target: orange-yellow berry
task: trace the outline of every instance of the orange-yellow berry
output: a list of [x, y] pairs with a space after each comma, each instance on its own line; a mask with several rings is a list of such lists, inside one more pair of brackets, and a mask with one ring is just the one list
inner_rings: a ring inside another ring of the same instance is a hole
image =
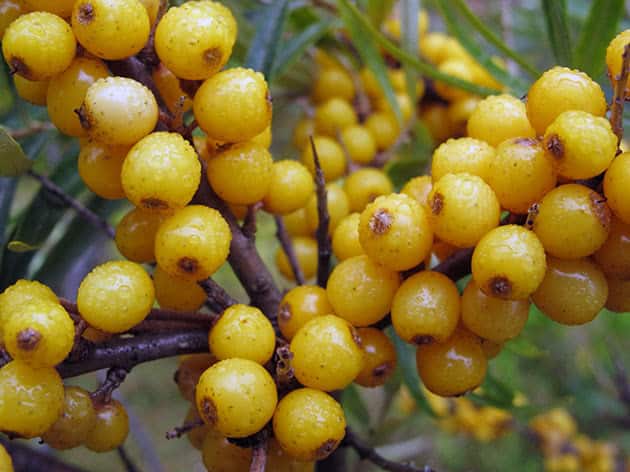
[[59, 418], [46, 433], [42, 435], [42, 440], [47, 444], [55, 449], [62, 450], [69, 449], [82, 445], [88, 434], [96, 426], [96, 413], [89, 392], [79, 387], [70, 386], [65, 387], [63, 413]]
[[182, 90], [179, 79], [162, 62], [153, 70], [152, 77], [159, 92], [167, 108], [176, 116], [180, 116], [192, 108], [192, 99], [187, 93]]
[[[630, 30], [626, 30], [619, 33], [609, 44], [606, 51], [606, 62], [609, 76], [614, 88], [619, 80], [618, 77], [620, 76], [622, 67], [624, 49], [630, 42]], [[625, 94], [626, 100], [630, 95], [630, 76], [625, 85]]]
[[201, 446], [202, 454], [202, 459], [207, 471], [216, 472], [241, 472], [248, 469], [252, 461], [252, 449], [238, 446], [229, 441], [228, 439], [216, 431], [210, 429], [210, 431], [204, 438]]
[[21, 76], [16, 74], [13, 79], [17, 94], [23, 99], [35, 105], [46, 106], [47, 94], [49, 83], [49, 81], [31, 81]]
[[159, 227], [164, 220], [171, 215], [167, 212], [157, 212], [142, 210], [144, 209], [134, 208], [125, 215], [116, 227], [115, 243], [120, 253], [126, 258], [134, 262], [144, 263], [155, 262], [155, 256], [154, 247], [155, 245], [155, 236]]
[[607, 277], [608, 293], [608, 297], [605, 305], [607, 309], [616, 312], [630, 312], [630, 280], [623, 280], [612, 277]]
[[368, 128], [363, 125], [355, 124], [344, 128], [341, 132], [340, 136], [350, 159], [354, 162], [361, 164], [368, 164], [374, 159], [377, 149], [376, 142]]
[[353, 80], [349, 73], [340, 67], [325, 67], [318, 75], [313, 85], [312, 94], [314, 101], [318, 103], [323, 102], [334, 97], [338, 97], [348, 101], [352, 100], [355, 94], [355, 88]]
[[318, 286], [312, 285], [302, 285], [289, 290], [282, 299], [278, 311], [278, 326], [284, 338], [290, 341], [301, 327], [313, 318], [333, 313], [333, 309], [328, 299], [326, 290]]
[[[290, 160], [275, 161], [272, 166], [269, 187], [267, 192], [263, 199], [265, 210], [271, 213], [285, 215], [293, 212], [305, 206], [314, 191], [314, 182], [312, 176], [306, 167], [299, 162]], [[242, 180], [239, 173], [239, 181], [242, 186]]]
[[610, 233], [602, 246], [593, 255], [595, 261], [603, 272], [608, 276], [626, 280], [630, 278], [630, 225], [625, 223], [614, 217], [611, 221]]
[[[320, 166], [322, 170], [326, 182], [331, 182], [339, 178], [345, 173], [346, 167], [346, 160], [342, 147], [333, 139], [326, 136], [314, 136], [313, 141], [317, 154]], [[310, 140], [303, 149], [301, 156], [301, 161], [309, 170], [314, 177], [315, 175], [315, 164]]]
[[362, 343], [362, 347], [364, 352], [364, 364], [363, 368], [354, 381], [360, 385], [366, 387], [375, 387], [384, 385], [394, 372], [396, 367], [397, 359], [396, 351], [392, 342], [384, 332], [375, 328], [359, 328], [357, 331]]
[[125, 407], [118, 401], [112, 399], [109, 403], [101, 404], [95, 403], [96, 422], [94, 428], [89, 432], [85, 438], [85, 446], [90, 450], [96, 452], [106, 452], [115, 449], [123, 444], [129, 432], [129, 420]]
[[506, 94], [490, 96], [480, 101], [468, 120], [467, 131], [469, 136], [486, 142], [493, 146], [497, 146], [502, 142], [508, 139], [523, 138], [536, 138], [536, 133], [529, 121], [525, 104], [517, 98]]
[[[294, 237], [292, 240], [293, 249], [299, 266], [305, 279], [309, 279], [314, 276], [317, 270], [318, 256], [317, 242], [312, 237]], [[275, 260], [280, 273], [289, 280], [295, 280], [295, 275], [291, 266], [288, 258], [282, 248], [278, 248]]]
[[627, 193], [630, 183], [630, 152], [624, 152], [615, 158], [605, 174], [604, 181], [604, 193], [607, 203], [618, 218], [624, 222], [630, 224], [630, 203]]
[[393, 186], [387, 174], [381, 170], [373, 168], [363, 168], [355, 171], [346, 178], [344, 184], [344, 189], [348, 199], [351, 212], [360, 212], [364, 210], [367, 204], [373, 201], [378, 197], [382, 195], [387, 195], [393, 192]]
[[153, 275], [153, 280], [156, 300], [162, 308], [178, 311], [186, 311], [191, 312], [199, 310], [203, 305], [207, 299], [207, 294], [200, 285], [196, 282], [172, 276], [157, 266]]
[[130, 149], [128, 146], [118, 146], [106, 145], [94, 140], [88, 139], [82, 144], [78, 159], [78, 168], [79, 174], [87, 187], [98, 196], [107, 199], [120, 199], [125, 197], [121, 177], [123, 163]]
[[357, 124], [357, 117], [353, 107], [349, 102], [337, 97], [333, 97], [315, 108], [315, 129], [318, 134], [327, 135], [332, 137], [336, 137], [337, 133], [342, 132], [345, 128]]
[[493, 147], [483, 141], [468, 137], [449, 139], [438, 147], [433, 154], [431, 166], [431, 174], [434, 182], [438, 181], [445, 175], [449, 173], [455, 174], [465, 172], [472, 175], [475, 175], [487, 182], [488, 180], [489, 167], [495, 158], [495, 151]]
[[359, 229], [360, 213], [352, 213], [343, 218], [337, 226], [333, 233], [332, 240], [332, 247], [333, 253], [338, 260], [342, 261], [348, 258], [364, 254], [364, 251], [361, 245], [359, 237]]
[[178, 368], [175, 373], [174, 379], [183, 398], [188, 401], [194, 403], [195, 399], [195, 390], [201, 376], [210, 366], [218, 361], [212, 354], [205, 353], [193, 354], [180, 356]]
[[375, 112], [370, 115], [365, 122], [364, 125], [371, 134], [376, 144], [377, 149], [381, 151], [385, 150], [392, 146], [396, 141], [400, 132], [400, 127], [395, 116], [390, 113], [382, 112]]
[[432, 189], [432, 181], [431, 176], [425, 175], [421, 176], [415, 177], [407, 181], [399, 193], [405, 194], [415, 199], [425, 210], [430, 211], [428, 204], [428, 197]]
[[[326, 184], [327, 202], [327, 209], [329, 217], [328, 233], [332, 234], [342, 219], [350, 213], [350, 203], [347, 194], [341, 186], [336, 184]], [[318, 198], [317, 194], [312, 194], [307, 203], [305, 208], [308, 227], [312, 232], [315, 232], [319, 224]]]

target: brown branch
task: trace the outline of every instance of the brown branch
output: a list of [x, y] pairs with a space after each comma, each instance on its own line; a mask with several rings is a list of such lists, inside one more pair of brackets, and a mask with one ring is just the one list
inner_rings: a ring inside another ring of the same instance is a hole
[[281, 217], [277, 215], [274, 217], [276, 225], [276, 236], [289, 262], [297, 284], [302, 285], [306, 282], [301, 268], [298, 262], [291, 239], [288, 233]]
[[31, 472], [35, 471], [58, 472], [86, 472], [84, 469], [68, 464], [53, 456], [35, 448], [30, 447], [20, 440], [8, 440], [5, 436], [0, 436], [0, 442], [6, 449], [12, 459], [15, 472]]
[[175, 427], [167, 432], [165, 436], [167, 440], [179, 438], [194, 429], [204, 426], [205, 422], [201, 419], [196, 419], [196, 420], [184, 423], [180, 426]]
[[264, 439], [254, 446], [252, 455], [252, 459], [250, 467], [250, 472], [265, 472], [266, 468], [267, 458], [267, 441], [268, 440]]
[[456, 281], [471, 273], [471, 261], [474, 248], [467, 248], [458, 250], [431, 270], [442, 273], [454, 281]]
[[119, 446], [117, 449], [117, 452], [127, 472], [140, 472], [140, 470], [133, 462], [123, 446]]
[[410, 139], [411, 127], [412, 121], [410, 120], [408, 124], [400, 132], [396, 140], [389, 148], [378, 153], [370, 165], [374, 167], [380, 168], [384, 166], [396, 153], [400, 146], [406, 142]]
[[611, 107], [610, 121], [612, 128], [618, 139], [618, 147], [623, 137], [623, 116], [624, 106], [626, 99], [626, 95], [625, 91], [628, 78], [630, 71], [630, 44], [626, 44], [622, 57], [622, 67], [619, 75], [611, 78], [614, 88], [614, 93], [610, 108]]
[[262, 202], [258, 202], [248, 206], [246, 214], [241, 228], [246, 237], [251, 239], [255, 239], [255, 235], [257, 230], [257, 226], [256, 217], [257, 213], [262, 207]]
[[16, 140], [25, 138], [39, 133], [43, 131], [47, 131], [56, 129], [52, 123], [48, 122], [36, 121], [32, 121], [28, 126], [21, 128], [10, 130], [7, 132]]
[[111, 394], [123, 383], [129, 371], [128, 369], [117, 367], [111, 367], [107, 372], [106, 377], [102, 384], [93, 392], [90, 395], [93, 401], [104, 404], [111, 402]]
[[238, 303], [238, 301], [229, 295], [225, 289], [212, 279], [207, 279], [197, 283], [204, 289], [208, 297], [207, 302], [206, 303], [211, 310], [216, 313], [221, 313], [230, 306]]
[[318, 221], [318, 225], [316, 231], [316, 237], [318, 245], [318, 259], [317, 282], [319, 286], [326, 287], [330, 271], [330, 262], [332, 251], [329, 233], [330, 218], [327, 206], [327, 193], [324, 176], [317, 151], [312, 134], [309, 138], [312, 151], [315, 169], [315, 178], [317, 199]]
[[616, 355], [613, 359], [614, 374], [613, 379], [618, 393], [619, 399], [630, 413], [630, 384], [625, 368]]

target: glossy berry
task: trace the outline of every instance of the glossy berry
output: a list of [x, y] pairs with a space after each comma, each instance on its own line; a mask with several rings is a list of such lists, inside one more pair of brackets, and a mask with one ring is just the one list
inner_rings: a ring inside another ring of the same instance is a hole
[[[346, 167], [346, 160], [342, 147], [333, 139], [326, 136], [314, 136], [313, 139], [320, 165], [326, 182], [331, 182], [339, 178], [345, 173]], [[314, 177], [315, 175], [315, 165], [310, 140], [303, 149], [301, 156], [301, 161], [309, 170]]]
[[356, 124], [344, 128], [341, 132], [341, 139], [350, 158], [354, 162], [361, 164], [368, 164], [374, 159], [377, 150], [376, 143], [368, 128], [362, 125]]
[[[478, 96], [471, 96], [464, 99], [449, 104], [447, 110], [447, 116], [450, 126], [455, 130], [455, 135], [459, 136], [462, 135], [466, 135], [466, 126], [469, 119], [481, 100]], [[480, 140], [484, 141], [486, 140], [482, 139]]]
[[[292, 240], [293, 249], [296, 257], [298, 266], [301, 268], [302, 273], [306, 279], [313, 277], [317, 271], [318, 255], [317, 242], [312, 237], [294, 237]], [[278, 269], [283, 276], [289, 280], [295, 280], [295, 276], [292, 269], [289, 261], [283, 249], [280, 246], [277, 250], [275, 259]]]
[[623, 279], [630, 279], [630, 225], [624, 223], [613, 216], [611, 223], [610, 232], [606, 240], [599, 250], [595, 252], [593, 256], [595, 261], [603, 272], [608, 276]]
[[363, 368], [354, 381], [360, 385], [366, 387], [375, 387], [384, 385], [394, 372], [396, 367], [397, 358], [395, 348], [391, 340], [381, 330], [374, 328], [358, 328], [358, 334], [361, 339], [364, 353], [364, 363]]
[[431, 176], [426, 175], [415, 177], [407, 181], [399, 193], [405, 194], [415, 199], [425, 210], [430, 211], [428, 204], [428, 197], [432, 189], [432, 181]]
[[196, 389], [196, 405], [203, 420], [221, 434], [228, 437], [245, 437], [257, 432], [272, 418], [277, 402], [277, 393], [275, 384], [270, 374], [259, 364], [250, 360], [233, 358], [220, 361], [209, 368], [202, 374]]
[[58, 303], [58, 299], [54, 292], [48, 287], [40, 282], [20, 279], [0, 293], [0, 343], [2, 343], [4, 325], [9, 318], [20, 309], [20, 307], [31, 302], [48, 301]]
[[443, 143], [434, 151], [431, 164], [431, 175], [435, 183], [448, 173], [455, 174], [465, 172], [472, 175], [475, 175], [487, 182], [488, 180], [489, 166], [495, 158], [495, 151], [492, 146], [483, 141], [468, 137], [463, 138], [450, 139]]
[[295, 148], [301, 151], [307, 146], [310, 146], [309, 136], [315, 135], [315, 128], [314, 121], [312, 118], [304, 117], [297, 122], [293, 131], [292, 141]]
[[348, 258], [364, 254], [364, 251], [361, 245], [359, 237], [359, 229], [360, 213], [352, 213], [342, 219], [334, 230], [332, 238], [332, 247], [333, 253], [338, 260], [342, 261]]
[[393, 192], [393, 186], [389, 178], [386, 173], [379, 169], [371, 168], [363, 168], [355, 171], [346, 178], [344, 184], [344, 190], [348, 198], [349, 206], [351, 212], [360, 212], [364, 210], [367, 204], [373, 201], [378, 197], [384, 195], [388, 195]]
[[312, 285], [302, 285], [293, 288], [286, 293], [282, 299], [278, 311], [278, 326], [284, 338], [290, 341], [301, 327], [313, 318], [333, 313], [333, 309], [328, 299], [326, 290], [318, 286]]
[[[626, 30], [619, 33], [609, 44], [606, 51], [606, 62], [609, 76], [614, 88], [618, 80], [618, 78], [621, 72], [623, 59], [622, 58], [625, 46], [630, 42], [630, 30]], [[630, 79], [626, 82], [625, 91], [625, 96], [626, 98], [630, 97]]]
[[433, 138], [435, 142], [442, 142], [451, 137], [457, 132], [455, 124], [450, 121], [450, 119], [447, 106], [441, 103], [432, 103], [422, 107], [420, 115], [421, 118], [426, 125], [432, 138]]
[[375, 112], [370, 115], [365, 122], [364, 125], [370, 132], [376, 144], [377, 149], [381, 151], [385, 150], [392, 146], [397, 139], [400, 132], [400, 127], [396, 119], [392, 114], [384, 112]]
[[615, 158], [606, 173], [604, 179], [604, 194], [608, 204], [616, 216], [624, 222], [630, 224], [630, 203], [627, 197], [627, 190], [630, 183], [630, 153], [624, 152]]
[[26, 101], [35, 105], [46, 106], [47, 94], [49, 83], [49, 81], [31, 81], [17, 74], [13, 76], [14, 85], [18, 96]]
[[109, 403], [103, 404], [95, 403], [96, 422], [94, 428], [92, 428], [85, 438], [85, 446], [90, 450], [96, 452], [106, 452], [115, 449], [123, 444], [129, 432], [129, 419], [126, 410], [122, 404], [116, 400], [112, 399]]
[[306, 208], [302, 208], [283, 216], [283, 222], [289, 234], [294, 237], [305, 236], [311, 236], [314, 234], [310, 229], [307, 222], [306, 213]]
[[[467, 61], [455, 58], [449, 58], [441, 63], [438, 67], [438, 70], [443, 73], [473, 83], [474, 79], [475, 70], [471, 61]], [[469, 96], [469, 92], [465, 91], [460, 88], [452, 86], [440, 81], [436, 81], [435, 86], [437, 93], [443, 98], [449, 101], [455, 101], [467, 98]]]
[[211, 366], [218, 361], [212, 354], [204, 353], [194, 354], [180, 356], [178, 368], [174, 375], [174, 379], [183, 398], [190, 402], [195, 402], [195, 391], [201, 375]]
[[606, 301], [605, 307], [609, 310], [620, 313], [625, 312], [630, 312], [630, 280], [624, 280], [610, 277], [607, 278], [608, 292], [608, 297]]
[[77, 297], [77, 305], [82, 317], [93, 327], [111, 333], [117, 333], [126, 331], [139, 323], [148, 315], [154, 301], [154, 288], [151, 278], [139, 264], [127, 261], [111, 261], [96, 267], [84, 278], [79, 287]]
[[202, 452], [202, 459], [207, 471], [216, 472], [239, 472], [248, 470], [249, 466], [252, 461], [252, 449], [237, 446], [216, 431], [211, 430], [205, 437], [201, 446]]
[[153, 70], [152, 77], [159, 92], [166, 106], [171, 113], [176, 116], [180, 116], [192, 108], [192, 99], [187, 93], [182, 90], [179, 78], [174, 75], [162, 62]]
[[[327, 209], [329, 217], [328, 233], [332, 234], [342, 219], [350, 213], [350, 203], [347, 195], [345, 191], [340, 185], [335, 183], [326, 185], [327, 203]], [[318, 198], [316, 194], [312, 194], [305, 207], [307, 224], [310, 231], [314, 233], [317, 230], [319, 223]]]
[[163, 222], [156, 233], [155, 242], [155, 250], [156, 260], [159, 266], [171, 275], [192, 281], [202, 280], [208, 277], [218, 269], [226, 260], [230, 250], [231, 234], [229, 226], [218, 211], [201, 205], [190, 205], [180, 210]]
[[186, 311], [191, 312], [199, 310], [203, 305], [207, 299], [207, 294], [200, 285], [196, 282], [172, 276], [157, 266], [153, 275], [153, 280], [156, 300], [162, 308], [185, 312]]
[[351, 102], [355, 94], [355, 88], [353, 80], [349, 73], [342, 68], [338, 67], [326, 67], [319, 73], [313, 85], [312, 94], [313, 100], [317, 103], [324, 102], [331, 98], [337, 97]]
[[505, 225], [492, 230], [482, 238], [474, 250], [472, 260], [472, 275], [478, 287], [489, 296], [511, 300], [525, 299], [538, 288], [543, 279], [546, 268], [546, 258], [543, 246], [534, 233], [520, 226], [514, 225]]
[[273, 429], [275, 437], [284, 451], [294, 458], [303, 461], [322, 460], [331, 454], [337, 447], [345, 435], [346, 421], [341, 405], [329, 395], [321, 391], [309, 388], [303, 388], [291, 392], [280, 401], [273, 417]]
[[493, 146], [497, 146], [502, 142], [508, 139], [523, 138], [536, 138], [536, 133], [529, 121], [525, 104], [517, 98], [506, 94], [488, 96], [480, 102], [472, 113], [467, 124], [467, 132], [470, 137], [482, 140]]
[[315, 129], [318, 134], [327, 135], [335, 138], [338, 132], [342, 132], [345, 128], [357, 124], [357, 119], [356, 112], [349, 102], [337, 97], [334, 97], [316, 107], [315, 112]]
[[125, 215], [116, 227], [115, 243], [120, 253], [126, 258], [134, 262], [143, 263], [155, 262], [154, 248], [156, 232], [163, 221], [170, 216], [170, 212], [157, 212], [134, 208]]
[[400, 284], [399, 275], [393, 271], [377, 264], [365, 255], [361, 255], [344, 260], [333, 269], [327, 284], [327, 292], [329, 300], [334, 309], [335, 314], [347, 320], [355, 326], [368, 326], [381, 320], [390, 310], [394, 295]]
[[55, 449], [62, 450], [69, 449], [82, 445], [88, 434], [96, 426], [96, 413], [89, 392], [79, 387], [68, 386], [64, 390], [64, 401], [63, 412], [57, 421], [42, 436], [42, 440], [47, 444]]
[[[264, 207], [266, 211], [276, 214], [285, 215], [293, 212], [305, 206], [314, 191], [314, 184], [313, 177], [305, 166], [299, 162], [290, 160], [281, 160], [273, 163], [271, 171], [271, 175], [268, 190], [263, 199]], [[241, 176], [239, 180], [242, 185]]]
[[89, 189], [97, 195], [106, 199], [120, 199], [125, 197], [121, 179], [121, 175], [123, 164], [129, 150], [128, 146], [115, 146], [105, 145], [94, 140], [88, 139], [82, 144], [78, 159], [78, 170], [82, 180]]

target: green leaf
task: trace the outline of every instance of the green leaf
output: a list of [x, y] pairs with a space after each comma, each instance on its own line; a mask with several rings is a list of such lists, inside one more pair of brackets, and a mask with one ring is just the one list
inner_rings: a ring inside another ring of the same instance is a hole
[[[412, 55], [418, 53], [418, 40], [419, 36], [418, 25], [418, 18], [420, 10], [420, 0], [402, 0], [400, 4], [400, 9], [402, 36], [401, 41], [402, 49]], [[407, 63], [403, 63], [403, 67], [405, 72], [407, 92], [412, 104], [416, 103], [417, 96], [416, 92], [417, 78], [417, 71]]]
[[4, 128], [0, 127], [0, 176], [7, 177], [15, 177], [23, 174], [31, 168], [32, 161], [28, 159], [19, 143], [12, 138]]
[[566, 0], [542, 0], [542, 5], [549, 39], [556, 61], [559, 65], [568, 66], [572, 66], [571, 41], [569, 32], [567, 12]]
[[364, 0], [360, 3], [362, 3], [368, 17], [372, 23], [377, 26], [381, 25], [386, 18], [389, 14], [395, 2], [394, 0]]
[[256, 19], [256, 31], [251, 43], [245, 62], [246, 66], [263, 73], [265, 77], [269, 77], [284, 28], [288, 10], [288, 0], [276, 0], [269, 5], [264, 10]]
[[277, 54], [275, 59], [270, 77], [271, 80], [282, 75], [293, 64], [302, 57], [306, 50], [324, 36], [331, 29], [331, 23], [324, 21], [312, 24], [290, 39]]
[[482, 386], [482, 393], [478, 394], [476, 393], [471, 394], [474, 398], [491, 405], [504, 408], [510, 408], [513, 406], [515, 391], [505, 383], [496, 378], [489, 372], [488, 372]]
[[411, 140], [400, 148], [397, 153], [400, 158], [393, 160], [387, 164], [385, 170], [394, 185], [395, 189], [399, 189], [411, 178], [424, 174], [432, 152], [434, 147], [434, 143], [429, 131], [424, 123], [420, 119], [414, 123], [411, 132]]
[[347, 415], [353, 418], [353, 420], [365, 427], [369, 424], [370, 414], [365, 403], [361, 397], [356, 386], [353, 384], [344, 389], [342, 393], [341, 402]]
[[33, 251], [38, 249], [41, 246], [34, 246], [19, 240], [10, 240], [7, 245], [7, 249], [12, 252], [20, 253]]
[[619, 24], [624, 14], [624, 0], [594, 0], [585, 23], [581, 30], [574, 53], [574, 66], [596, 79], [604, 70], [606, 48], [617, 32]]
[[520, 336], [512, 340], [511, 340], [505, 344], [505, 349], [510, 352], [511, 352], [520, 357], [531, 359], [538, 359], [547, 356], [547, 353], [541, 349], [533, 343], [525, 338], [525, 336]]

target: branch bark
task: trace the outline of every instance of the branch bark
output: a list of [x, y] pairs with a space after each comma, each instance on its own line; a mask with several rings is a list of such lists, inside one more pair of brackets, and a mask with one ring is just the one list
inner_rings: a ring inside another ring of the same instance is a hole
[[619, 146], [623, 137], [623, 116], [624, 106], [626, 99], [626, 86], [629, 74], [630, 74], [630, 44], [626, 44], [622, 57], [622, 67], [619, 75], [611, 78], [614, 93], [611, 106], [610, 122], [613, 130], [617, 137]]
[[327, 203], [327, 193], [325, 185], [325, 180], [316, 147], [314, 141], [313, 136], [309, 136], [313, 157], [315, 169], [315, 178], [317, 199], [318, 221], [318, 225], [316, 231], [316, 237], [318, 245], [318, 259], [317, 282], [320, 287], [326, 287], [330, 271], [330, 261], [332, 252], [329, 234], [330, 217], [328, 212]]
[[0, 442], [6, 449], [12, 459], [15, 472], [31, 472], [35, 471], [58, 472], [87, 472], [86, 470], [66, 463], [50, 455], [25, 445], [22, 441], [18, 440], [11, 441], [0, 435]]
[[302, 271], [297, 259], [291, 239], [287, 232], [286, 228], [282, 219], [283, 218], [277, 215], [274, 217], [276, 225], [276, 236], [289, 262], [297, 284], [302, 285], [306, 282]]

